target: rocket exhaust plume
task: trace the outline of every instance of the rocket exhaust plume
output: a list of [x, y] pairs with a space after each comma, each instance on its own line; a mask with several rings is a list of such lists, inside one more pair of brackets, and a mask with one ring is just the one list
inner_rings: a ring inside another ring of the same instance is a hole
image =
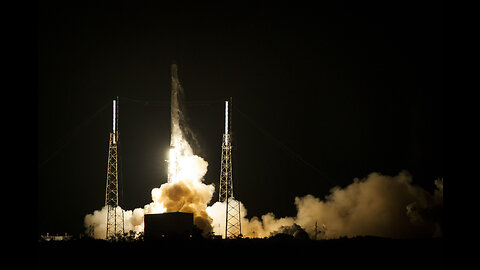
[[179, 97], [182, 98], [183, 96], [183, 89], [178, 79], [177, 68], [177, 64], [172, 64], [171, 69], [171, 134], [169, 155], [168, 176], [168, 183], [176, 182], [179, 168], [179, 157], [182, 155], [191, 155], [192, 151], [190, 147], [184, 139], [183, 133], [180, 127], [180, 121], [184, 122], [183, 112], [180, 107], [180, 102]]
[[183, 107], [183, 89], [179, 81], [177, 71], [177, 65], [172, 63], [171, 70], [171, 135], [168, 166], [168, 182], [152, 190], [152, 203], [144, 207], [144, 214], [154, 213], [173, 212], [190, 212], [194, 214], [194, 224], [202, 230], [204, 234], [208, 234], [212, 229], [211, 225], [211, 220], [206, 211], [206, 208], [212, 197], [214, 192], [214, 186], [203, 184], [203, 178], [207, 171], [208, 163], [202, 158], [194, 154], [192, 148], [189, 143], [188, 138], [194, 138], [193, 134], [187, 124], [185, 116], [185, 110]]

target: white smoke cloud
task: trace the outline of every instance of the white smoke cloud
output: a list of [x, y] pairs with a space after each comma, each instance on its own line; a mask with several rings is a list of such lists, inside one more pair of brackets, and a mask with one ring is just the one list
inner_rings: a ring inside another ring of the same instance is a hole
[[392, 177], [373, 172], [366, 178], [361, 180], [355, 179], [353, 183], [343, 189], [336, 187], [331, 190], [331, 194], [327, 196], [325, 202], [310, 195], [294, 199], [298, 210], [296, 221], [311, 234], [315, 222], [325, 224], [327, 228], [325, 236], [329, 238], [344, 236], [351, 236], [368, 235], [397, 238], [406, 237], [433, 236], [432, 228], [427, 228], [411, 222], [408, 213], [407, 206], [414, 203], [427, 207], [432, 203], [433, 196], [423, 189], [412, 184], [412, 176], [405, 171], [401, 171], [397, 176]]
[[[330, 194], [323, 200], [310, 195], [295, 198], [297, 213], [296, 217], [276, 218], [273, 213], [267, 213], [259, 218], [255, 217], [249, 219], [245, 218], [247, 212], [242, 203], [242, 234], [247, 237], [269, 237], [281, 228], [289, 228], [296, 224], [300, 226], [313, 238], [315, 225], [317, 222], [317, 231], [322, 238], [336, 238], [344, 236], [350, 237], [367, 235], [374, 236], [398, 238], [442, 236], [441, 222], [441, 216], [443, 204], [443, 180], [434, 180], [437, 187], [433, 195], [412, 183], [412, 177], [407, 171], [403, 171], [394, 177], [371, 172], [365, 179], [354, 179], [353, 183], [344, 188], [336, 187], [332, 188]], [[225, 205], [217, 202], [206, 210], [213, 219], [212, 224], [215, 234], [224, 235]]]
[[100, 210], [96, 210], [91, 214], [87, 214], [84, 219], [84, 223], [87, 233], [92, 235], [95, 239], [105, 239], [106, 235], [106, 231], [107, 223], [106, 225], [107, 211], [107, 207], [104, 207]]
[[[84, 224], [87, 232], [92, 234], [95, 239], [106, 239], [106, 229], [107, 207], [105, 206], [100, 210], [96, 210], [91, 214], [87, 214], [84, 219]], [[124, 211], [124, 225], [125, 232], [134, 231], [137, 235], [144, 230], [143, 218], [145, 213], [144, 209], [138, 208], [133, 210], [129, 210], [125, 211], [121, 207], [117, 207], [117, 213], [121, 213], [121, 211]]]
[[[269, 213], [262, 215], [260, 219], [256, 217], [249, 219], [246, 218], [247, 210], [242, 202], [240, 202], [240, 210], [242, 234], [247, 237], [258, 238], [269, 237], [271, 233], [278, 230], [283, 226], [292, 226], [294, 222], [294, 218], [289, 217], [277, 219], [273, 213]], [[213, 232], [217, 235], [225, 236], [225, 226], [226, 202], [217, 202], [208, 207], [206, 211], [212, 219]]]

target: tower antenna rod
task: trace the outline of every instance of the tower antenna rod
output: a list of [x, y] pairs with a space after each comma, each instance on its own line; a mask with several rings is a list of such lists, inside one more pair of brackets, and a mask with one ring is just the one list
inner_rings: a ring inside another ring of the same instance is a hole
[[227, 101], [229, 100], [225, 101], [225, 134], [229, 134], [228, 125], [229, 122], [228, 117], [228, 113], [229, 105], [228, 107], [229, 101]]
[[112, 129], [113, 135], [114, 143], [116, 143], [116, 99], [114, 99], [113, 102], [113, 131]]

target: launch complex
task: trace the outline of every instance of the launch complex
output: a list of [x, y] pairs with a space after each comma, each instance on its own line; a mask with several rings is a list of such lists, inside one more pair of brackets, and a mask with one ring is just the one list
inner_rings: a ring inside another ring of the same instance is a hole
[[[232, 164], [232, 126], [231, 122], [232, 108], [232, 98], [230, 97], [225, 103], [225, 129], [222, 137], [221, 156], [221, 168], [219, 178], [219, 196], [218, 201], [225, 204], [225, 226], [224, 239], [242, 237], [241, 230], [240, 202], [234, 199]], [[119, 148], [120, 138], [119, 133], [119, 98], [113, 99], [113, 128], [109, 138], [109, 144], [107, 168], [105, 204], [107, 209], [106, 234], [105, 236], [107, 240], [112, 240], [116, 237], [125, 233], [125, 222], [124, 211], [119, 204], [119, 166], [118, 162], [120, 153]], [[178, 235], [187, 234], [191, 234], [193, 227], [193, 222], [194, 218], [192, 213], [176, 212], [167, 212], [165, 213], [159, 213], [145, 214], [144, 219], [144, 234], [146, 239], [148, 238], [152, 239], [174, 234]], [[180, 84], [178, 77], [176, 64], [172, 64], [171, 69], [172, 86], [171, 89], [171, 131], [172, 135], [170, 144], [168, 166], [168, 183], [173, 183], [178, 180], [179, 168], [179, 160], [181, 152], [185, 150], [180, 147], [173, 134], [181, 131], [179, 116], [183, 113], [178, 110], [179, 96], [179, 92], [183, 91]]]

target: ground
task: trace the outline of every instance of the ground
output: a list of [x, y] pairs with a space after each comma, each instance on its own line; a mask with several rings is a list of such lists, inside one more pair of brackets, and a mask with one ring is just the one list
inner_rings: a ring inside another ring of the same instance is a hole
[[250, 267], [271, 269], [278, 266], [282, 269], [293, 267], [297, 269], [302, 267], [319, 268], [334, 267], [339, 270], [349, 266], [388, 269], [443, 269], [444, 259], [444, 238], [430, 239], [390, 239], [371, 237], [362, 237], [350, 239], [319, 240], [317, 241], [292, 239], [288, 237], [278, 237], [274, 239], [241, 239], [237, 240], [175, 239], [157, 241], [112, 243], [98, 240], [76, 240], [60, 242], [43, 242], [37, 244], [37, 263], [39, 269], [63, 269], [70, 266], [85, 269], [96, 269], [117, 268], [121, 269], [170, 268], [180, 268], [205, 267], [205, 269]]

